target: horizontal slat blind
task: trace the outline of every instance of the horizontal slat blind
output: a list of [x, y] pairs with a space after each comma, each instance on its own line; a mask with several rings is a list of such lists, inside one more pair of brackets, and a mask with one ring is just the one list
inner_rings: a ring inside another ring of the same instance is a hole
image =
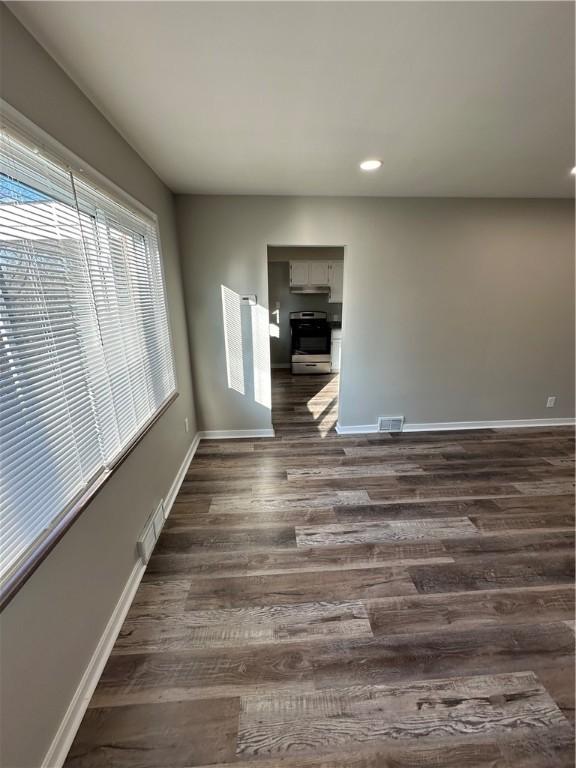
[[70, 170], [64, 161], [39, 151], [28, 138], [10, 125], [2, 129], [0, 154], [0, 580], [22, 565], [50, 530], [141, 431], [175, 390], [175, 376], [155, 221], [98, 188], [96, 184]]
[[95, 211], [95, 226], [91, 226], [90, 216], [82, 217], [82, 227], [94, 300], [99, 321], [102, 344], [112, 391], [115, 414], [100, 413], [107, 455], [112, 455], [134, 436], [142, 423], [153, 415], [175, 386], [171, 345], [167, 342], [169, 335], [159, 251], [154, 222], [146, 219], [111, 199], [85, 180], [75, 178], [75, 188], [80, 211]]

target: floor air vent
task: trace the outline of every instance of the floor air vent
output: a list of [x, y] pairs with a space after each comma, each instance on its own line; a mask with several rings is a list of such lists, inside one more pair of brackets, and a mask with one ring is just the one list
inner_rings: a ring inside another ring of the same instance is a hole
[[404, 421], [404, 416], [397, 416], [395, 417], [378, 417], [378, 432], [397, 433], [402, 432]]

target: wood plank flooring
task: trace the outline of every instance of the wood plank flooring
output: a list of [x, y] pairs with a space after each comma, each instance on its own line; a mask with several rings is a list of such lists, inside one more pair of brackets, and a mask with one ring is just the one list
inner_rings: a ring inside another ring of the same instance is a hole
[[567, 427], [338, 437], [335, 432], [338, 380], [336, 376], [294, 377], [281, 371], [273, 376], [273, 416], [276, 438], [251, 441], [202, 441], [66, 761], [67, 768], [207, 768], [574, 768], [574, 432]]

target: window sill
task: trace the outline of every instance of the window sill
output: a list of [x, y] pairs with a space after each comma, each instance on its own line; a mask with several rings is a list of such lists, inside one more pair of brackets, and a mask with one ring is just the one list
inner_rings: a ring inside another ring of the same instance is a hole
[[93, 500], [106, 483], [134, 450], [142, 440], [178, 397], [178, 392], [174, 392], [160, 407], [154, 416], [148, 421], [117, 458], [112, 466], [101, 473], [91, 485], [83, 492], [81, 496], [65, 514], [58, 518], [54, 525], [29, 551], [25, 560], [10, 573], [0, 587], [0, 612], [6, 607], [22, 587]]

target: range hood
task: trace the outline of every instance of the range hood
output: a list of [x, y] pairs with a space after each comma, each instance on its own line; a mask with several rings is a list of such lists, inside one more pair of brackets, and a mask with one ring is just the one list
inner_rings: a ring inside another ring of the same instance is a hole
[[330, 293], [330, 287], [327, 285], [304, 285], [300, 286], [294, 285], [290, 287], [290, 293], [301, 294], [321, 294]]

